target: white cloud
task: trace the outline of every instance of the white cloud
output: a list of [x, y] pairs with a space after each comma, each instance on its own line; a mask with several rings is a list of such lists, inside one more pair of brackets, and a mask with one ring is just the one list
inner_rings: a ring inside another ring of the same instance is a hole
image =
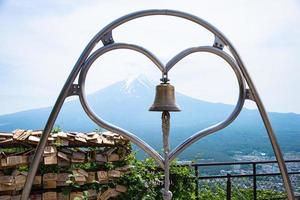
[[[294, 31], [300, 22], [299, 4], [296, 0], [278, 1], [274, 2], [270, 0], [262, 1], [182, 1], [177, 0], [173, 1], [119, 1], [92, 1], [87, 4], [84, 0], [77, 5], [68, 1], [48, 1], [44, 4], [33, 1], [25, 4], [15, 1], [3, 3], [0, 14], [0, 25], [5, 29], [0, 33], [1, 39], [0, 55], [1, 71], [5, 72], [5, 83], [0, 86], [1, 96], [10, 95], [15, 96], [21, 92], [20, 98], [28, 99], [35, 95], [40, 97], [38, 101], [33, 100], [21, 102], [16, 107], [14, 103], [6, 103], [16, 101], [10, 96], [0, 101], [1, 105], [6, 105], [1, 113], [12, 112], [22, 109], [51, 105], [54, 101], [74, 64], [87, 43], [100, 29], [113, 20], [133, 11], [152, 8], [164, 8], [182, 10], [196, 15], [210, 22], [220, 29], [233, 43], [241, 55], [268, 109], [272, 111], [289, 112], [300, 112], [299, 100], [300, 95], [294, 92], [300, 90], [298, 82], [299, 66], [300, 61], [297, 55], [300, 49], [299, 31]], [[139, 44], [154, 52], [163, 62], [167, 62], [173, 55], [190, 46], [211, 45], [213, 41], [213, 36], [204, 30], [189, 22], [169, 17], [150, 17], [136, 20], [120, 27], [113, 32], [115, 40]], [[179, 63], [180, 67], [170, 74], [177, 85], [177, 89], [192, 96], [211, 101], [220, 101], [226, 103], [234, 103], [236, 96], [236, 81], [230, 77], [234, 76], [229, 68], [219, 59], [214, 60], [212, 56], [197, 54]], [[152, 79], [159, 79], [157, 70], [148, 66], [151, 64], [144, 58], [135, 53], [126, 53], [122, 51], [110, 53], [97, 62], [97, 68], [93, 68], [94, 74], [91, 78], [90, 84], [96, 84], [97, 88], [91, 86], [91, 91], [98, 89], [118, 80], [135, 73], [141, 68], [148, 73]], [[190, 73], [185, 73], [185, 68], [191, 69]], [[213, 77], [216, 71], [217, 75]]]

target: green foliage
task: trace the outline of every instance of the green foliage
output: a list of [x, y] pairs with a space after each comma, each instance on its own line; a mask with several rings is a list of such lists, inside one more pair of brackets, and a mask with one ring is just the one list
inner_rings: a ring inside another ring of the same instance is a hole
[[196, 189], [196, 185], [195, 183], [196, 179], [191, 175], [195, 173], [194, 172], [190, 167], [185, 167], [173, 165], [171, 165], [170, 172], [171, 185], [170, 189], [173, 193], [173, 200], [177, 200], [188, 199], [192, 200], [196, 198], [195, 193]]
[[38, 169], [40, 174], [53, 173], [60, 173], [58, 172], [62, 171], [61, 167], [57, 165], [50, 165], [40, 164], [39, 169]]
[[[199, 192], [200, 199], [207, 200], [212, 200], [210, 199], [218, 200], [222, 200], [226, 199], [226, 190], [219, 184], [214, 183], [210, 185], [206, 184], [201, 186], [201, 188]], [[253, 189], [251, 188], [232, 188], [232, 192], [231, 199], [234, 200], [242, 200], [240, 199], [247, 200], [252, 200], [253, 198]], [[264, 189], [266, 190], [257, 190], [257, 200], [276, 199], [285, 199], [286, 195], [282, 192], [280, 192], [272, 190]]]
[[21, 165], [17, 167], [17, 170], [21, 172], [28, 172], [29, 170], [29, 166], [25, 164], [26, 165]]
[[[164, 176], [162, 171], [161, 171], [153, 159], [148, 158], [142, 161], [135, 159], [134, 155], [130, 155], [127, 159], [130, 165], [134, 166], [128, 174], [123, 175], [119, 182], [119, 183], [128, 187], [127, 192], [116, 199], [125, 200], [129, 199], [136, 200], [161, 200], [162, 198], [161, 190]], [[170, 170], [171, 186], [170, 188], [173, 192], [173, 200], [188, 199], [195, 200], [195, 181], [192, 176], [192, 172], [189, 167], [185, 167], [172, 165]]]
[[94, 171], [101, 169], [103, 166], [100, 164], [96, 162], [87, 162], [83, 163], [72, 163], [70, 167], [71, 170], [76, 169], [81, 169], [85, 170]]
[[222, 200], [226, 199], [226, 191], [224, 190], [219, 186], [217, 186], [213, 188], [207, 185], [206, 185], [200, 190], [199, 194], [200, 192], [200, 199], [207, 200], [212, 200], [210, 199], [218, 200]]
[[271, 198], [278, 199], [283, 198], [281, 199], [286, 199], [286, 197], [285, 193], [272, 190], [258, 190], [257, 192], [258, 200], [270, 199]]
[[[129, 173], [122, 176], [122, 178], [117, 182], [128, 187], [128, 191], [115, 199], [124, 200], [130, 199], [135, 200], [162, 200], [161, 189], [163, 186], [163, 180], [164, 176], [162, 171], [161, 171], [153, 159], [148, 158], [143, 161], [137, 160], [133, 154], [127, 157], [127, 163], [134, 166]], [[190, 167], [177, 166], [173, 163], [170, 169], [170, 174], [171, 184], [170, 189], [173, 193], [173, 200], [195, 200], [196, 198], [195, 194], [196, 188], [196, 178], [193, 176], [194, 172]], [[199, 191], [199, 198], [205, 200], [222, 200], [226, 199], [226, 189], [220, 183], [209, 184], [201, 185], [201, 189]], [[243, 188], [233, 187], [231, 200], [253, 200], [253, 192], [252, 188]], [[275, 198], [285, 198], [285, 193], [267, 189], [265, 190], [257, 190], [257, 199], [259, 200]]]
[[61, 147], [62, 146], [62, 142], [61, 138], [57, 137], [54, 143], [52, 144], [57, 147]]
[[162, 178], [162, 174], [161, 172], [157, 172], [155, 171], [157, 167], [152, 159], [147, 159], [144, 161], [140, 161], [133, 158], [130, 164], [134, 166], [129, 174], [124, 174], [120, 181], [120, 184], [127, 186], [127, 192], [118, 198], [121, 200], [132, 199], [141, 200], [139, 199], [146, 200], [152, 200], [156, 199], [160, 197], [161, 199], [160, 189], [159, 185]]
[[57, 133], [62, 131], [62, 130], [59, 125], [55, 125], [52, 130], [52, 133]]
[[83, 191], [83, 196], [82, 200], [89, 200], [89, 195], [88, 191]]
[[20, 153], [28, 151], [30, 148], [21, 146], [17, 146], [19, 147], [14, 147], [6, 148], [8, 147], [4, 148], [0, 148], [0, 152], [2, 153], [9, 154]]

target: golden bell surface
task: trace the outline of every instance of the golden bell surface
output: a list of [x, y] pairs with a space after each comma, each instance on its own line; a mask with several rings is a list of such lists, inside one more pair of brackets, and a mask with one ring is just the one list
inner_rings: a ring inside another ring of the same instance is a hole
[[175, 98], [174, 86], [173, 86], [168, 83], [161, 83], [161, 84], [156, 86], [156, 94], [155, 99], [153, 104], [150, 108], [149, 111], [181, 111], [181, 109], [176, 105]]

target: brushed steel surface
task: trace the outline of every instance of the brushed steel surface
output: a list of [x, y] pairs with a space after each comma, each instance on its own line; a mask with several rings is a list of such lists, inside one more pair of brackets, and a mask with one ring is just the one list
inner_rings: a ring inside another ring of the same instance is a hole
[[195, 47], [187, 49], [181, 52], [174, 57], [167, 63], [166, 68], [167, 73], [175, 64], [185, 57], [193, 53], [200, 52], [206, 52], [214, 54], [224, 59], [229, 65], [233, 70], [235, 74], [238, 81], [239, 89], [239, 95], [238, 100], [235, 107], [232, 112], [227, 118], [220, 122], [216, 124], [197, 132], [175, 148], [175, 149], [171, 151], [169, 159], [172, 160], [188, 147], [200, 139], [206, 136], [216, 132], [226, 127], [234, 121], [239, 114], [243, 107], [246, 95], [245, 83], [243, 77], [239, 68], [235, 61], [234, 61], [230, 55], [220, 49], [208, 46], [201, 47]]

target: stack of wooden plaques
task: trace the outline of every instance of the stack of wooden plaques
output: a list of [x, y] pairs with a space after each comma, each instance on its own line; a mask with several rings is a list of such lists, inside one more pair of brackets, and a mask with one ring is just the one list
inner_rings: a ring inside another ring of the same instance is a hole
[[[101, 200], [106, 200], [116, 197], [127, 190], [126, 186], [116, 184], [119, 178], [130, 170], [130, 165], [129, 167], [123, 159], [131, 153], [131, 149], [129, 141], [117, 134], [109, 132], [73, 133], [75, 132], [58, 132], [56, 133], [51, 133], [40, 164], [39, 170], [35, 177], [30, 197], [31, 200], [78, 200], [82, 199]], [[20, 130], [16, 130], [11, 133], [0, 133], [0, 200], [19, 200], [26, 180], [28, 168], [32, 160], [35, 148], [41, 137], [42, 131]]]

